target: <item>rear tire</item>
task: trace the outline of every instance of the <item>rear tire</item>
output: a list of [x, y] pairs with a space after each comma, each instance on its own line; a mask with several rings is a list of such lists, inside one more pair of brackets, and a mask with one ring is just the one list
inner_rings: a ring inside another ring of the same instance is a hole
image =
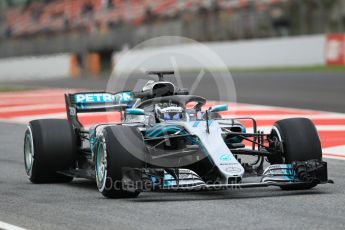
[[134, 198], [138, 196], [140, 192], [138, 191], [132, 192], [124, 190], [122, 184], [122, 167], [139, 168], [143, 168], [145, 165], [143, 158], [145, 154], [146, 148], [140, 133], [136, 127], [118, 125], [105, 128], [98, 144], [95, 155], [95, 168], [96, 180], [99, 191], [107, 198]]
[[[270, 138], [277, 138], [282, 145], [282, 154], [279, 159], [275, 158], [275, 162], [270, 163], [280, 163], [289, 164], [295, 161], [322, 160], [322, 152], [321, 143], [319, 138], [318, 133], [312, 121], [306, 118], [292, 118], [278, 121], [274, 124], [273, 128], [270, 135]], [[294, 185], [280, 186], [284, 190], [292, 190], [309, 189], [316, 186], [318, 184], [302, 184], [298, 185]]]
[[27, 175], [32, 183], [64, 183], [72, 181], [74, 177], [66, 176], [56, 172], [69, 169], [73, 167], [77, 156], [76, 143], [76, 136], [70, 124], [67, 120], [53, 119], [45, 119], [43, 120], [35, 120], [30, 122], [25, 133], [24, 144], [24, 163]]

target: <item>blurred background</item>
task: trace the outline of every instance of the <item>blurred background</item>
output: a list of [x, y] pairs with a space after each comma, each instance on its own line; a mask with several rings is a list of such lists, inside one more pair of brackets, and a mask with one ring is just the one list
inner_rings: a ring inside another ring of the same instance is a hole
[[[336, 32], [343, 32], [345, 20], [345, 5], [343, 0], [9, 0], [8, 0], [1, 0], [1, 39], [45, 39], [62, 35], [74, 42], [72, 46], [78, 46], [77, 39], [85, 38], [85, 35], [92, 36], [95, 48], [109, 48], [110, 44], [104, 44], [101, 38], [110, 40], [119, 39], [116, 35], [121, 34], [122, 42], [128, 41], [131, 46], [135, 42], [155, 36], [170, 34], [189, 37], [201, 41], [233, 40], [314, 34]], [[68, 47], [56, 47], [57, 51], [69, 51]], [[2, 53], [2, 57], [10, 54], [6, 54]]]
[[[0, 59], [0, 79], [31, 77], [47, 77], [51, 75], [70, 76], [98, 76], [105, 72], [109, 72], [115, 63], [116, 53], [130, 48], [141, 42], [154, 37], [167, 35], [187, 37], [202, 42], [208, 42], [225, 61], [228, 66], [235, 69], [257, 67], [263, 68], [274, 67], [318, 66], [329, 64], [343, 65], [345, 49], [343, 34], [345, 25], [345, 0], [340, 0], [0, 0]], [[164, 44], [149, 44], [153, 46], [172, 45], [180, 43], [180, 39], [170, 39]], [[273, 57], [261, 64], [256, 63], [259, 57], [268, 55]], [[27, 66], [31, 66], [33, 73], [29, 75]], [[37, 60], [44, 55], [45, 63]], [[18, 65], [22, 66], [23, 73], [18, 70]], [[36, 60], [22, 58], [28, 56]], [[251, 55], [253, 60], [246, 61]], [[264, 42], [269, 40], [270, 46]], [[285, 55], [277, 56], [278, 52]], [[268, 52], [262, 53], [262, 49]]]

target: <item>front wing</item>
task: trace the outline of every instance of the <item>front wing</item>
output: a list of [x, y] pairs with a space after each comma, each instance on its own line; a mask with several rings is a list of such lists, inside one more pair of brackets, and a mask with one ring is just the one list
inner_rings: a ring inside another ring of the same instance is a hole
[[260, 181], [256, 182], [219, 183], [215, 182], [210, 183], [203, 181], [201, 177], [191, 170], [183, 168], [175, 169], [177, 168], [123, 168], [122, 171], [123, 176], [122, 181], [125, 190], [132, 191], [163, 191], [172, 190], [177, 191], [200, 190], [231, 189], [276, 186], [286, 186], [304, 184], [316, 184], [333, 183], [333, 181], [328, 180], [327, 171], [327, 163], [319, 160], [311, 160], [304, 162], [294, 162], [291, 164], [282, 164], [272, 165], [266, 168], [260, 179]]

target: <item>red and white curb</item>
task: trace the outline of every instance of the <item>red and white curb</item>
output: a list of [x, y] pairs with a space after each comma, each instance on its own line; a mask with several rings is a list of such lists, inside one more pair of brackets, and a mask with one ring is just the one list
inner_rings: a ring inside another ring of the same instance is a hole
[[[323, 156], [329, 158], [345, 160], [345, 113], [339, 113], [320, 111], [288, 108], [269, 106], [245, 104], [239, 104], [229, 103], [229, 111], [221, 113], [223, 117], [233, 118], [240, 117], [251, 117], [256, 118], [259, 130], [269, 132], [272, 126], [276, 120], [295, 117], [303, 117], [310, 118], [316, 126], [319, 133], [323, 149]], [[45, 118], [66, 118], [64, 99], [64, 93], [73, 93], [77, 90], [55, 89], [46, 89], [44, 90], [37, 90], [21, 92], [12, 92], [0, 93], [0, 121], [14, 123], [27, 123], [31, 120]], [[112, 122], [119, 120], [120, 116], [118, 113], [111, 113], [110, 115], [106, 113], [101, 114], [81, 114], [80, 119], [85, 126], [89, 126], [97, 123], [109, 121], [110, 117]], [[248, 127], [248, 132], [252, 128], [250, 122], [244, 124]], [[216, 102], [210, 102], [204, 107], [207, 108]]]

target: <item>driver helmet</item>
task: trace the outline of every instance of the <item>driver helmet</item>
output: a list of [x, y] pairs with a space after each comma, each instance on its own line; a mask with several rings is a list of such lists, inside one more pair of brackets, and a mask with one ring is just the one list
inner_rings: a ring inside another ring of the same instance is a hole
[[161, 122], [164, 121], [173, 120], [177, 121], [182, 119], [183, 115], [183, 108], [180, 106], [173, 104], [165, 103], [161, 103], [154, 106], [156, 107], [155, 109], [157, 117]]

